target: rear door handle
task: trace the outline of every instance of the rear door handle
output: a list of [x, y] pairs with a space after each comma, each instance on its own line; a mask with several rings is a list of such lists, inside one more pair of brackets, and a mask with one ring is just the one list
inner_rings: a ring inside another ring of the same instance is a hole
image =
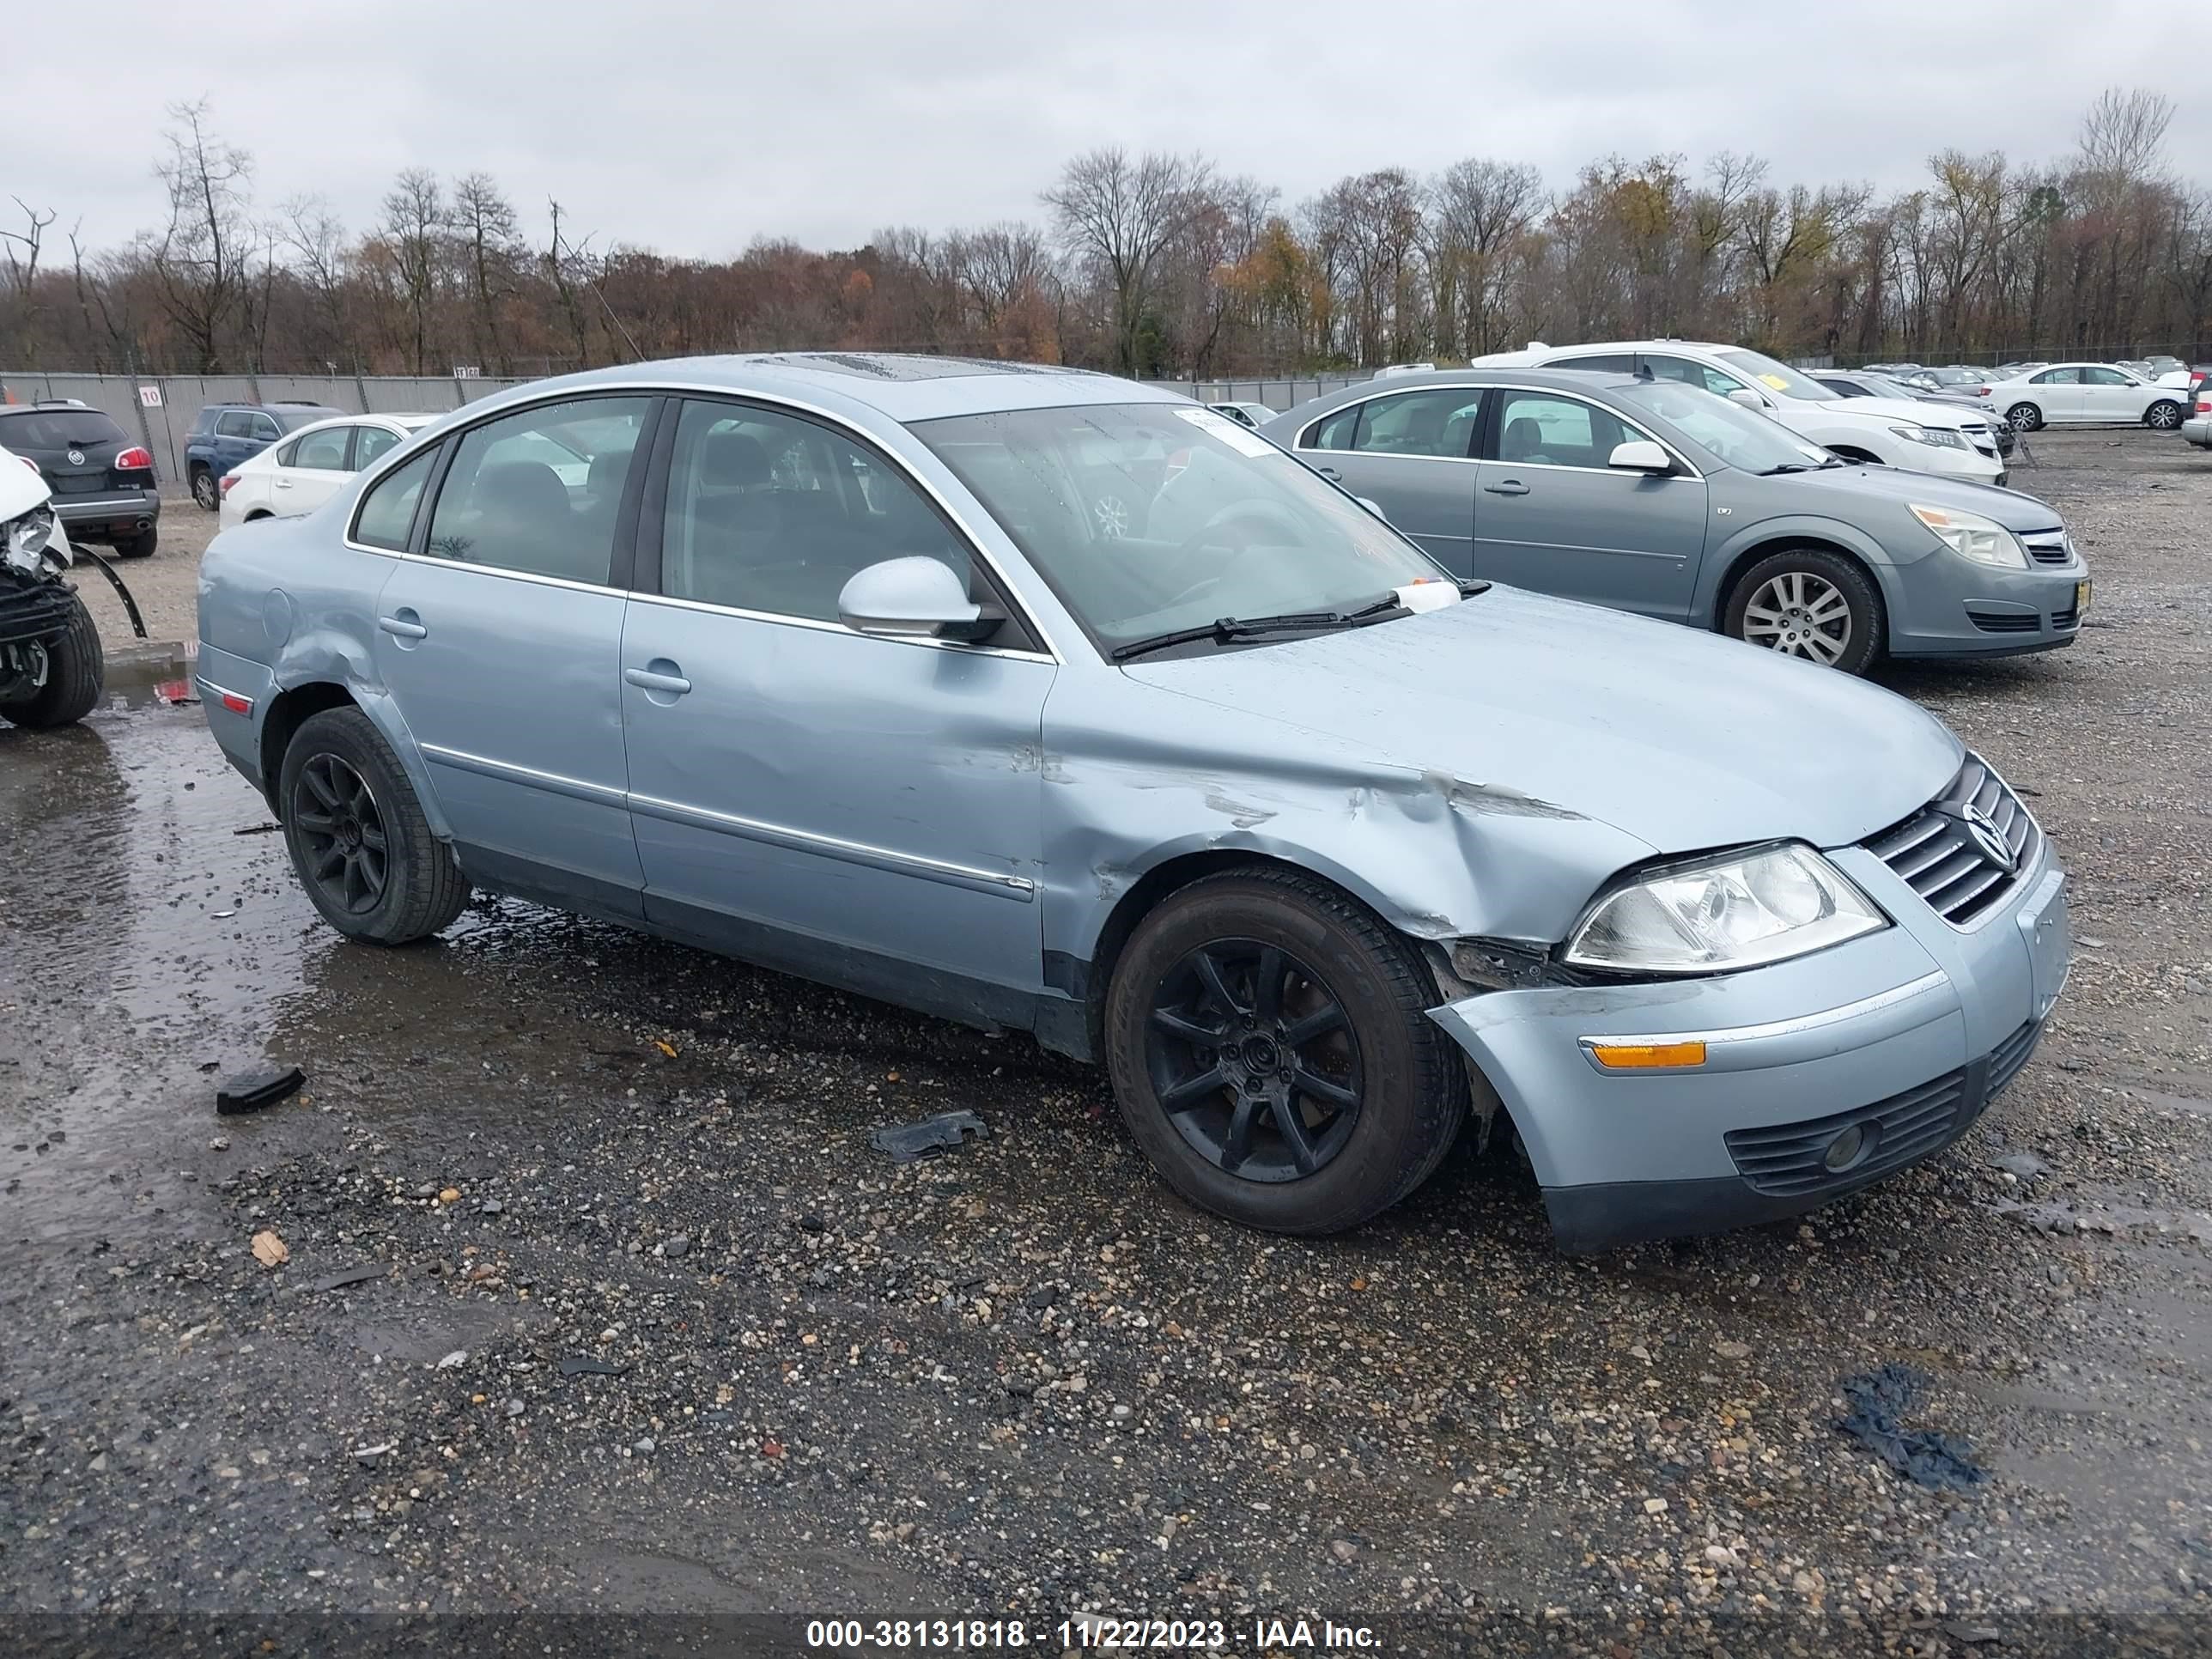
[[1332, 466], [1317, 466], [1316, 470], [1319, 476], [1335, 483], [1342, 483], [1340, 472]]
[[403, 611], [396, 616], [379, 616], [378, 625], [382, 631], [403, 640], [418, 641], [426, 638], [428, 629], [416, 619], [411, 611]]
[[668, 672], [661, 672], [653, 667], [624, 669], [623, 678], [627, 684], [644, 690], [677, 696], [686, 694], [692, 689], [690, 681], [675, 671], [677, 665], [664, 659], [654, 659], [663, 664]]
[[1482, 486], [1486, 492], [1505, 495], [1523, 495], [1529, 493], [1529, 487], [1517, 479], [1506, 479]]
[[273, 488], [282, 489], [288, 489], [293, 487], [292, 480], [280, 477], [273, 482]]

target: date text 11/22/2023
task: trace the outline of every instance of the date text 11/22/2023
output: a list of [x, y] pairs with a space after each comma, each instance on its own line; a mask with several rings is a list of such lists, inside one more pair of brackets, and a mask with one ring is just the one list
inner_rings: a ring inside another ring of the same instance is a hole
[[[1024, 1621], [1000, 1620], [819, 1620], [808, 1621], [805, 1631], [807, 1648], [831, 1652], [911, 1650], [957, 1650], [1055, 1646], [1061, 1651], [1114, 1649], [1168, 1651], [1220, 1651], [1248, 1634], [1219, 1620], [1153, 1619], [1084, 1613], [1032, 1631]], [[1248, 1636], [1256, 1650], [1373, 1650], [1382, 1644], [1376, 1632], [1366, 1626], [1270, 1617], [1253, 1620]]]

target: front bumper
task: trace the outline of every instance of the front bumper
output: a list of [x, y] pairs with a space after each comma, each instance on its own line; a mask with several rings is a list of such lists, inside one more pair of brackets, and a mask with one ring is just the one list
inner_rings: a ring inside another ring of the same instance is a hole
[[161, 501], [157, 489], [106, 492], [92, 495], [54, 496], [52, 503], [59, 521], [79, 539], [97, 539], [106, 536], [130, 537], [157, 525]]
[[2197, 416], [2185, 421], [2179, 428], [2180, 434], [2189, 443], [2202, 447], [2212, 448], [2212, 416]]
[[[1431, 1011], [1495, 1089], [1528, 1149], [1560, 1247], [1583, 1252], [1647, 1238], [1717, 1231], [1801, 1212], [1873, 1182], [1951, 1144], [2025, 1061], [2065, 981], [2069, 955], [2063, 874], [2046, 842], [2007, 902], [1969, 930], [1950, 927], [1873, 854], [1856, 847], [1829, 854], [1898, 924], [1876, 934], [1771, 968], [1698, 980], [1492, 992]], [[1589, 1039], [1670, 1042], [1692, 1037], [1706, 1042], [1705, 1064], [1675, 1070], [1607, 1072], [1585, 1048]], [[1824, 1159], [1856, 1127], [1857, 1151], [1835, 1168]]]
[[2078, 636], [2088, 599], [2089, 572], [2077, 556], [2063, 565], [2032, 564], [2024, 569], [2002, 570], [1978, 565], [1945, 551], [1885, 570], [1884, 596], [1889, 608], [1889, 652], [1896, 657], [1996, 657], [2069, 647]]
[[1901, 441], [1895, 446], [1901, 453], [1900, 465], [1903, 468], [1972, 483], [2002, 486], [2008, 477], [2002, 459], [1971, 446], [1954, 448]]

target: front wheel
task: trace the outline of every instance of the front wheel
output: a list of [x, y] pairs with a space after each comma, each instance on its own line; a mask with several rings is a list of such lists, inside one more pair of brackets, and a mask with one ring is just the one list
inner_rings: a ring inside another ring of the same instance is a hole
[[2144, 423], [2153, 430], [2169, 431], [2178, 428], [2183, 423], [2184, 413], [2181, 405], [2170, 400], [2161, 400], [2152, 404], [2145, 414]]
[[220, 496], [214, 474], [206, 467], [195, 467], [191, 472], [190, 487], [193, 500], [203, 509], [209, 512], [218, 511], [220, 505]]
[[390, 945], [405, 944], [443, 930], [460, 913], [470, 890], [447, 846], [434, 836], [411, 784], [379, 731], [360, 709], [349, 707], [319, 712], [302, 723], [285, 751], [280, 770], [278, 802], [286, 842], [296, 873], [319, 912], [339, 932], [356, 940]]
[[1247, 1226], [1288, 1234], [1323, 1235], [1354, 1228], [1405, 1197], [1435, 1170], [1464, 1119], [1468, 1088], [1458, 1053], [1424, 1012], [1437, 994], [1412, 946], [1364, 907], [1330, 886], [1297, 873], [1256, 866], [1207, 878], [1175, 893], [1139, 923], [1114, 972], [1106, 1003], [1106, 1054], [1117, 1102], [1136, 1141], [1166, 1182], [1193, 1204]]
[[1820, 549], [1808, 548], [1779, 552], [1759, 561], [1735, 583], [1723, 617], [1724, 631], [1733, 638], [1854, 674], [1863, 674], [1880, 656], [1886, 625], [1881, 595], [1864, 570], [1852, 560]]
[[2015, 432], [2033, 432], [2041, 428], [2045, 422], [2042, 412], [2037, 405], [2024, 401], [2011, 407], [2006, 413], [2007, 422]]
[[104, 686], [104, 653], [96, 626], [80, 598], [70, 593], [69, 620], [62, 635], [42, 642], [18, 646], [19, 659], [28, 663], [27, 684], [0, 693], [0, 719], [27, 729], [50, 729], [76, 723], [97, 704]]

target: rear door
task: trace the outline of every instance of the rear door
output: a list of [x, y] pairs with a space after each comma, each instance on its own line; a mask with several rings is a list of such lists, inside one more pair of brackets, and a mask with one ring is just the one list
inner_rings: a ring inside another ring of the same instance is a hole
[[351, 456], [358, 428], [343, 425], [309, 432], [279, 448], [270, 483], [272, 507], [280, 517], [303, 514], [318, 507], [349, 480], [354, 469]]
[[1550, 390], [1498, 388], [1484, 428], [1473, 543], [1473, 575], [1674, 621], [1687, 618], [1705, 540], [1707, 485], [1678, 460], [1679, 475], [1661, 477], [1608, 465], [1613, 449], [1622, 442], [1654, 439], [1607, 409], [1577, 394]]
[[2071, 366], [2045, 370], [2031, 377], [2034, 400], [2041, 409], [2045, 421], [2052, 424], [2085, 420], [2079, 369]]
[[[589, 912], [634, 918], [641, 913], [642, 878], [629, 825], [617, 659], [629, 578], [629, 538], [617, 531], [635, 514], [635, 465], [656, 399], [635, 394], [536, 403], [479, 423], [379, 480], [356, 514], [356, 542], [389, 546], [383, 499], [437, 456], [445, 465], [426, 510], [416, 513], [377, 599], [376, 666], [418, 748], [465, 870], [489, 884]], [[605, 500], [567, 483], [539, 454], [586, 451], [614, 487]]]
[[1458, 576], [1472, 574], [1474, 471], [1474, 446], [1485, 395], [1481, 387], [1430, 386], [1371, 398], [1328, 416], [1302, 435], [1301, 458], [1355, 495], [1373, 501], [1394, 526]]

